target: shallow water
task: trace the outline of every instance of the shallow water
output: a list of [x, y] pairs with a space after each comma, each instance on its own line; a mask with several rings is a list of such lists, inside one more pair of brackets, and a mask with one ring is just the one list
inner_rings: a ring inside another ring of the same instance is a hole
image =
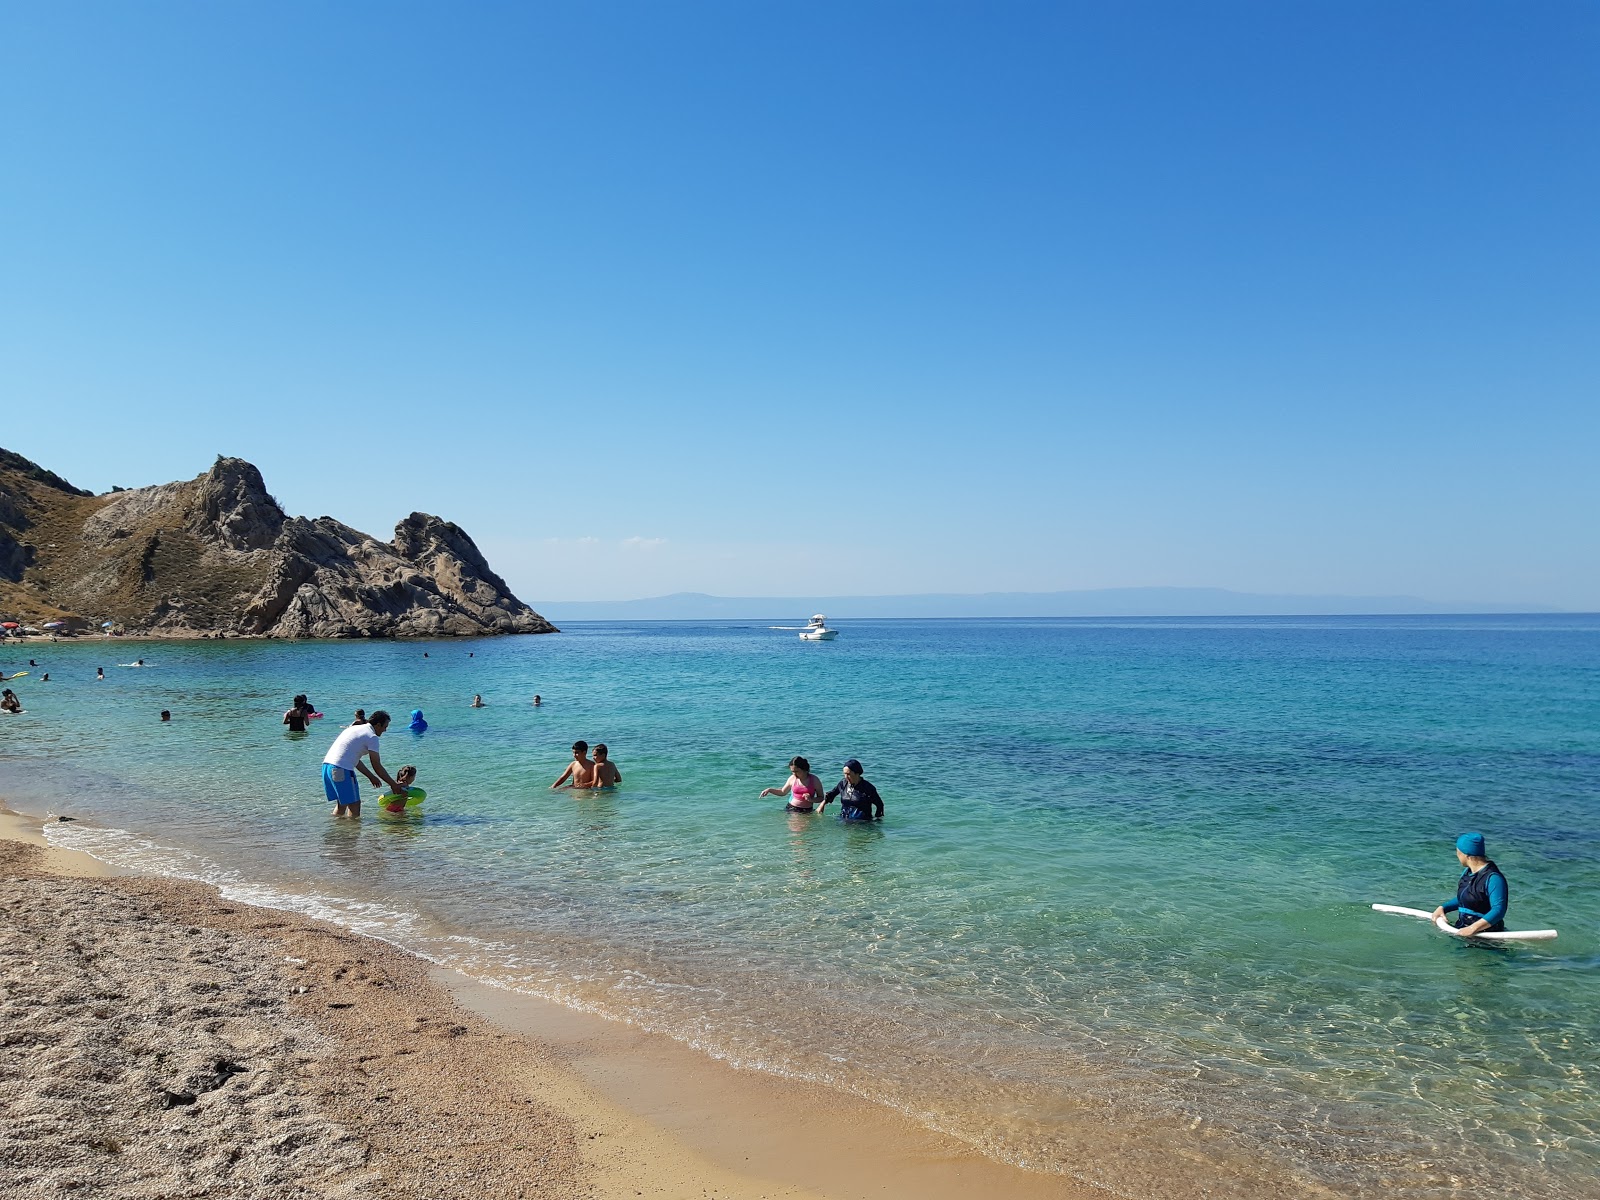
[[[104, 828], [58, 826], [55, 835], [103, 856], [224, 883], [246, 897], [329, 916], [490, 980], [637, 1022], [741, 1064], [833, 1082], [900, 1107], [1005, 1159], [1147, 1195], [1176, 1162], [1202, 1180], [1263, 1163], [1262, 1193], [1448, 1195], [1594, 1196], [1600, 1169], [1600, 1116], [1591, 1038], [1600, 1026], [1600, 821], [1600, 618], [1541, 617], [1228, 620], [859, 621], [833, 643], [809, 644], [756, 623], [581, 624], [553, 637], [423, 643], [35, 643], [0, 660], [8, 671], [41, 662], [17, 687], [30, 712], [0, 721], [0, 792], [24, 809], [68, 811]], [[415, 763], [429, 796], [421, 817], [333, 823], [320, 793], [321, 755], [356, 705], [402, 718], [384, 740], [386, 764]], [[1430, 908], [1455, 890], [1454, 836], [1479, 827], [1512, 883], [1512, 927], [1560, 927], [1557, 942], [1492, 948], [1460, 944], [1408, 919], [1371, 913], [1373, 900]], [[889, 808], [881, 828], [787, 815], [759, 789], [780, 784], [795, 752], [831, 782], [845, 756], [861, 758]], [[626, 780], [617, 794], [549, 793], [574, 738], [608, 742]], [[297, 690], [329, 714], [304, 737], [284, 733], [277, 720]], [[402, 729], [413, 706], [433, 724], [420, 738]]]

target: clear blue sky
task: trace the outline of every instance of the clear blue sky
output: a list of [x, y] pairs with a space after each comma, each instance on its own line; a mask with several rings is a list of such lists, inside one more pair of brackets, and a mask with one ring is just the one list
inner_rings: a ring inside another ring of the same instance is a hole
[[0, 5], [0, 442], [96, 490], [191, 477], [220, 452], [251, 458], [290, 512], [333, 515], [383, 536], [412, 508], [458, 520], [527, 599], [625, 598], [689, 589], [729, 594], [849, 594], [1191, 584], [1277, 592], [1390, 593], [1600, 609], [1600, 6], [1592, 3], [602, 3], [538, 4], [274, 3]]

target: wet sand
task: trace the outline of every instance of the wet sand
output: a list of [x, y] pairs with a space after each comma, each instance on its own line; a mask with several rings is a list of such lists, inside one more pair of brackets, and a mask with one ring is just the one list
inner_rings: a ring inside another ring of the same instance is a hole
[[0, 1175], [1, 1195], [136, 1197], [722, 1197], [728, 1200], [893, 1197], [1075, 1198], [1106, 1194], [1063, 1178], [1009, 1168], [876, 1105], [818, 1087], [734, 1070], [660, 1038], [543, 1002], [475, 985], [395, 948], [300, 916], [224, 901], [210, 886], [112, 873], [95, 859], [46, 845], [39, 820], [0, 810]]

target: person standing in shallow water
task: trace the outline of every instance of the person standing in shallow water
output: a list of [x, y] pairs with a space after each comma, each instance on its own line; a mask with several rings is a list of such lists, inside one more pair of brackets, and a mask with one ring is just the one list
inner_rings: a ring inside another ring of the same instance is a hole
[[586, 789], [594, 786], [594, 764], [588, 757], [588, 742], [580, 740], [574, 743], [572, 748], [573, 758], [562, 774], [551, 786], [551, 791], [560, 788], [564, 785], [577, 789]]
[[810, 813], [816, 811], [816, 805], [823, 792], [823, 785], [819, 778], [812, 773], [807, 759], [797, 755], [787, 764], [791, 773], [782, 788], [766, 788], [759, 794], [762, 798], [772, 795], [786, 796], [785, 811], [793, 813]]
[[621, 772], [609, 759], [607, 746], [602, 743], [595, 746], [593, 752], [593, 785], [598, 788], [613, 788], [622, 782]]
[[[380, 786], [380, 782], [388, 784], [392, 793], [404, 800], [408, 790], [395, 781], [382, 765], [379, 753], [379, 740], [390, 723], [389, 713], [377, 709], [367, 721], [347, 727], [336, 738], [324, 759], [323, 778], [327, 799], [336, 805], [334, 817], [342, 818], [347, 815], [359, 818], [361, 801], [357, 772], [364, 774], [374, 787]], [[370, 767], [360, 761], [364, 755], [369, 759]]]
[[1456, 856], [1463, 869], [1458, 885], [1456, 898], [1436, 908], [1433, 915], [1436, 920], [1455, 913], [1455, 929], [1464, 937], [1490, 931], [1504, 931], [1504, 921], [1509, 905], [1509, 888], [1507, 880], [1495, 863], [1487, 858], [1485, 838], [1480, 832], [1470, 832], [1461, 835], [1456, 844]]
[[838, 797], [841, 807], [841, 820], [848, 822], [882, 820], [885, 807], [875, 786], [865, 779], [859, 760], [851, 759], [844, 764], [841, 781], [825, 794], [818, 811], [825, 809], [828, 803]]
[[292, 707], [285, 712], [282, 723], [288, 726], [290, 732], [305, 732], [307, 728], [307, 721], [311, 711], [308, 699], [303, 693], [293, 698]]

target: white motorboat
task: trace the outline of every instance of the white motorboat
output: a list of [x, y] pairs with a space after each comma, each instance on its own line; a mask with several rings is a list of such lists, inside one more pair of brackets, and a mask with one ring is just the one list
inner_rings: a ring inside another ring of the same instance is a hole
[[774, 626], [769, 628], [777, 630], [798, 630], [800, 639], [811, 641], [830, 641], [837, 638], [839, 630], [827, 628], [825, 617], [821, 614], [816, 614], [811, 617], [807, 625], [803, 627]]
[[827, 628], [825, 617], [821, 614], [812, 615], [807, 627], [798, 634], [802, 640], [819, 641], [831, 641], [838, 637], [838, 630]]

